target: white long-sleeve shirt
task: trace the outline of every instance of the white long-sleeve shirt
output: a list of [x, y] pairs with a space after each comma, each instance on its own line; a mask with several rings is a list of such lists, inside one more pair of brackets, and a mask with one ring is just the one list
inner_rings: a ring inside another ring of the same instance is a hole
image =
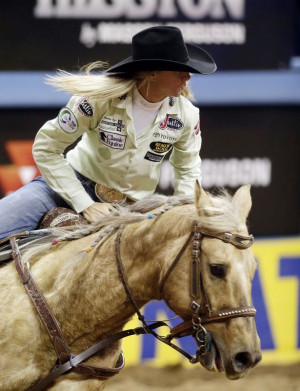
[[[80, 212], [87, 208], [94, 202], [87, 193], [76, 176], [72, 168], [93, 181], [118, 190], [134, 200], [139, 200], [154, 192], [159, 180], [161, 162], [171, 148], [170, 162], [174, 168], [175, 180], [175, 194], [187, 194], [193, 192], [196, 179], [200, 180], [200, 159], [201, 135], [199, 125], [199, 110], [192, 103], [182, 96], [172, 99], [166, 98], [161, 106], [155, 119], [137, 138], [132, 117], [132, 90], [127, 95], [104, 102], [86, 97], [73, 96], [65, 107], [60, 110], [58, 117], [45, 123], [36, 136], [33, 148], [33, 156], [40, 171], [51, 188], [58, 193], [75, 211]], [[81, 136], [81, 140], [64, 157], [63, 152]]]

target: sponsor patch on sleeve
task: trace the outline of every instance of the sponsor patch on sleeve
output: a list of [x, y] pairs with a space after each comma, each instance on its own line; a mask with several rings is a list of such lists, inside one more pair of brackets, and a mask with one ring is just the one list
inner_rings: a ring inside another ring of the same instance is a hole
[[79, 112], [83, 115], [88, 117], [92, 117], [94, 113], [94, 110], [92, 104], [89, 102], [89, 98], [87, 97], [82, 97], [77, 103], [77, 107]]
[[77, 131], [78, 127], [78, 125], [77, 120], [74, 114], [69, 108], [65, 107], [60, 110], [58, 117], [58, 121], [61, 128], [63, 130], [68, 133], [73, 133]]
[[148, 151], [145, 156], [144, 159], [154, 162], [159, 162], [163, 159], [163, 155], [158, 155]]

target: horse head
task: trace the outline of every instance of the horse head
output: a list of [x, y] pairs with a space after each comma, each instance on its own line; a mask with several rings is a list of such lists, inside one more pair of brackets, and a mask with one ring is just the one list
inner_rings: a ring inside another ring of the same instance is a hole
[[255, 310], [252, 306], [251, 293], [251, 287], [256, 268], [256, 261], [250, 247], [254, 238], [248, 234], [246, 222], [251, 206], [250, 186], [242, 186], [232, 198], [228, 194], [218, 197], [209, 196], [197, 183], [195, 194], [195, 203], [198, 235], [196, 239], [196, 261], [189, 261], [190, 254], [185, 254], [164, 282], [163, 291], [164, 299], [172, 310], [187, 321], [173, 330], [173, 334], [176, 338], [189, 334], [193, 334], [199, 347], [197, 358], [206, 370], [224, 371], [228, 379], [236, 379], [244, 377], [250, 368], [254, 367], [261, 359], [260, 342], [256, 329], [254, 318]]

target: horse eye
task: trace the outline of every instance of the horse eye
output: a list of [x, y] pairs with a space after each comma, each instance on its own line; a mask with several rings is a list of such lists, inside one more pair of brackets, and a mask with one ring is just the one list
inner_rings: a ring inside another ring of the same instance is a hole
[[213, 276], [219, 278], [224, 278], [226, 275], [226, 271], [224, 265], [219, 265], [220, 264], [216, 265], [210, 265], [210, 271]]

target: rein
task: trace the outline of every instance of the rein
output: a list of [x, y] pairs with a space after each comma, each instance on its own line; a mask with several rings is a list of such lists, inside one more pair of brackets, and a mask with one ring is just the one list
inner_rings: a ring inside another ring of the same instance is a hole
[[[166, 282], [187, 248], [192, 241], [191, 282], [191, 293], [192, 301], [190, 307], [192, 314], [191, 319], [180, 324], [171, 330], [169, 335], [165, 337], [159, 335], [154, 330], [159, 327], [165, 326], [169, 327], [165, 322], [159, 321], [149, 324], [145, 320], [139, 309], [130, 289], [125, 275], [121, 258], [121, 237], [123, 230], [123, 225], [118, 231], [115, 242], [115, 250], [119, 275], [125, 291], [144, 327], [125, 330], [105, 338], [83, 352], [77, 355], [72, 354], [68, 345], [63, 335], [58, 322], [52, 313], [43, 294], [35, 282], [30, 270], [29, 262], [22, 264], [17, 235], [9, 238], [17, 271], [30, 299], [34, 305], [49, 335], [58, 359], [56, 364], [49, 374], [39, 382], [31, 387], [28, 391], [42, 391], [58, 377], [66, 373], [73, 372], [81, 375], [95, 377], [101, 380], [106, 380], [119, 372], [124, 366], [124, 357], [122, 352], [117, 362], [115, 368], [99, 367], [87, 365], [84, 361], [110, 345], [122, 339], [131, 335], [152, 334], [155, 338], [171, 347], [186, 357], [192, 363], [199, 362], [199, 357], [204, 355], [210, 350], [211, 342], [211, 334], [202, 326], [205, 324], [240, 317], [254, 317], [256, 312], [255, 307], [239, 307], [226, 310], [212, 311], [210, 307], [208, 298], [202, 281], [200, 251], [201, 241], [204, 236], [212, 237], [232, 244], [241, 249], [249, 248], [253, 242], [253, 236], [244, 236], [228, 233], [222, 234], [218, 233], [204, 232], [195, 220], [193, 230], [168, 269], [160, 284], [159, 289], [161, 297]], [[188, 335], [192, 335], [197, 341], [199, 346], [194, 357], [170, 341]], [[205, 304], [203, 313], [201, 305], [198, 301], [203, 294]]]

